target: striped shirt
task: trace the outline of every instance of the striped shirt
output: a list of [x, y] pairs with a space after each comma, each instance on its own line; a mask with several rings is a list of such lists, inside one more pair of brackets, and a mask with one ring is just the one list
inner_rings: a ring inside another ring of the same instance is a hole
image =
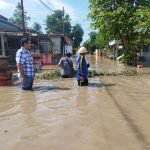
[[23, 66], [24, 75], [28, 77], [33, 77], [34, 79], [35, 74], [33, 60], [33, 58], [30, 52], [26, 49], [22, 47], [17, 51], [16, 56], [16, 60], [17, 64], [22, 64]]

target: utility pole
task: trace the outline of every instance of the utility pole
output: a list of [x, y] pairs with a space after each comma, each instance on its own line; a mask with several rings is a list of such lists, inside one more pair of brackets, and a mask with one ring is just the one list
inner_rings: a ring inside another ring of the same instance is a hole
[[63, 6], [63, 15], [62, 19], [63, 27], [63, 38], [64, 36], [63, 41], [63, 56], [65, 56], [65, 30], [64, 19], [64, 15], [65, 11]]
[[65, 34], [64, 25], [64, 15], [65, 11], [64, 10], [64, 6], [63, 9], [63, 15], [62, 19], [63, 25], [63, 34]]
[[25, 28], [24, 15], [24, 11], [23, 0], [21, 0], [21, 4], [22, 16], [22, 24], [23, 32], [23, 36], [25, 36]]

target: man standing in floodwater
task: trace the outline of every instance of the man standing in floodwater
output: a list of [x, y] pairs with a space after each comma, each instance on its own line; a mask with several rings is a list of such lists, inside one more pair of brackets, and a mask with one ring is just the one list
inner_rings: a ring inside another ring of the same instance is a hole
[[35, 74], [33, 60], [33, 58], [30, 52], [31, 48], [31, 42], [28, 37], [21, 39], [20, 44], [21, 44], [21, 48], [17, 51], [16, 56], [16, 60], [18, 69], [22, 82], [22, 89], [25, 90], [32, 90], [33, 83]]
[[67, 54], [66, 52], [66, 57], [62, 57], [59, 62], [58, 65], [59, 66], [61, 67], [61, 76], [62, 78], [66, 78], [73, 77], [74, 71], [73, 66], [73, 62], [70, 58], [71, 54], [68, 52]]
[[88, 52], [86, 48], [85, 47], [81, 47], [78, 51], [79, 54], [76, 60], [76, 77], [78, 84], [78, 86], [88, 86], [88, 67], [91, 65], [87, 64], [85, 57]]

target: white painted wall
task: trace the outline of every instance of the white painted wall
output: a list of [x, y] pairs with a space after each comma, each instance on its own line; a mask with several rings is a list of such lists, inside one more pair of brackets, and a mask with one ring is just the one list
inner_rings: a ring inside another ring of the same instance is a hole
[[70, 52], [72, 54], [73, 53], [72, 46], [73, 45], [67, 45], [66, 43], [65, 48], [65, 52]]

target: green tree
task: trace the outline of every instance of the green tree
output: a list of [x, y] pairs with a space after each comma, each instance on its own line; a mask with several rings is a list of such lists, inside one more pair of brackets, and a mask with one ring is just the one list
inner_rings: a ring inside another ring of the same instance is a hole
[[[63, 14], [65, 13], [61, 10], [55, 10], [53, 14], [47, 16], [46, 21], [46, 29], [47, 33], [53, 32], [54, 33], [63, 33], [63, 30], [65, 34], [70, 35], [71, 31], [71, 27], [70, 18], [68, 14]], [[63, 22], [64, 24], [64, 30], [63, 27]]]
[[89, 34], [91, 41], [95, 41], [97, 37], [97, 33], [93, 31], [89, 33]]
[[[135, 50], [138, 50], [139, 44], [145, 42], [145, 40], [143, 40], [143, 37], [147, 39], [147, 37], [149, 34], [149, 24], [150, 24], [148, 12], [150, 12], [150, 5], [149, 0], [138, 0], [138, 3], [134, 3], [137, 1], [131, 0], [102, 0], [91, 0], [89, 1], [90, 5], [89, 6], [91, 11], [89, 14], [90, 19], [91, 17], [92, 23], [92, 27], [99, 30], [99, 31], [104, 38], [109, 36], [110, 39], [116, 39], [119, 40], [120, 38], [124, 47], [124, 52], [127, 63], [133, 58], [136, 52]], [[142, 29], [144, 31], [139, 31]], [[142, 32], [145, 31], [147, 32]]]
[[95, 32], [93, 31], [89, 33], [89, 39], [83, 43], [83, 47], [84, 45], [88, 50], [90, 53], [94, 53], [96, 49], [98, 49], [103, 48], [108, 46], [108, 44], [109, 40], [110, 40], [108, 35], [104, 36], [106, 37], [104, 38], [101, 33], [100, 35], [100, 32]]
[[41, 25], [37, 22], [36, 21], [33, 25], [33, 29], [34, 29], [39, 32], [42, 33], [41, 29], [42, 29]]
[[[135, 19], [136, 19], [138, 23], [134, 26], [135, 33], [137, 33], [137, 35], [135, 39], [134, 38], [134, 43], [136, 43], [136, 45], [144, 46], [142, 45], [145, 44], [149, 44], [150, 42], [150, 10], [149, 8], [145, 8], [144, 6], [144, 8], [140, 7], [136, 12], [135, 15]], [[140, 22], [139, 20], [140, 17]], [[144, 13], [144, 17], [143, 15]]]
[[[21, 4], [18, 2], [17, 6], [16, 4], [16, 9], [14, 10], [13, 17], [12, 16], [9, 20], [10, 22], [19, 26], [22, 26], [22, 13]], [[26, 28], [27, 26], [27, 21], [31, 19], [29, 18], [31, 17], [27, 16], [27, 12], [25, 10], [24, 13], [24, 20]]]
[[90, 53], [94, 53], [95, 49], [98, 48], [97, 37], [98, 39], [98, 33], [93, 31], [89, 33], [89, 39], [83, 43], [83, 47], [84, 45], [88, 50]]
[[91, 46], [91, 43], [89, 39], [87, 40], [83, 43], [84, 48], [85, 46], [90, 53]]
[[83, 38], [84, 31], [83, 30], [80, 24], [76, 24], [76, 25], [72, 27], [71, 36], [73, 41], [73, 45], [76, 49], [77, 48], [79, 47], [81, 42], [82, 42]]

